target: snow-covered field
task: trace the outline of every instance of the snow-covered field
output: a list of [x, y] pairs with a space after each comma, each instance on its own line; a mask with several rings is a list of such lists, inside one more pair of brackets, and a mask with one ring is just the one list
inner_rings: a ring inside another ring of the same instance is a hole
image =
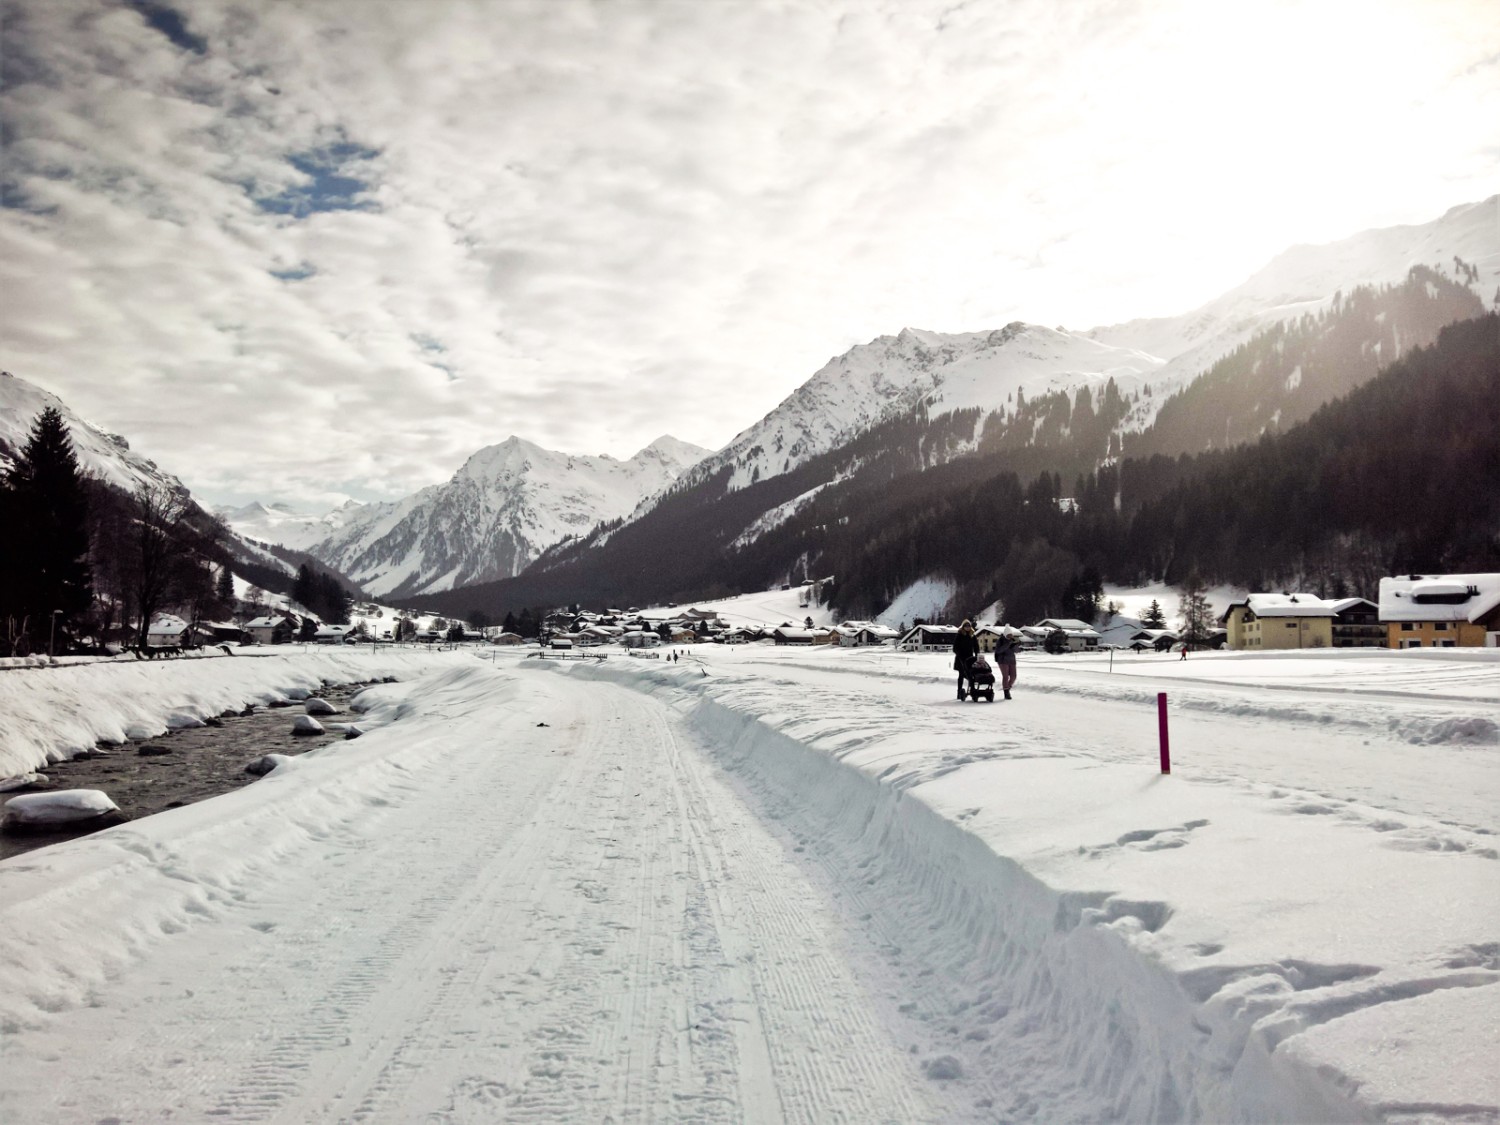
[[[734, 1121], [1500, 1120], [1500, 661], [1487, 652], [1023, 658], [1013, 703], [958, 704], [945, 657], [886, 651], [699, 646], [677, 665], [613, 655], [603, 663], [442, 655], [418, 678], [364, 692], [366, 737], [322, 747], [239, 792], [0, 863], [0, 1120]], [[1173, 774], [1157, 772], [1156, 692], [1171, 699]], [[183, 699], [139, 681], [132, 697], [161, 722]], [[71, 704], [63, 669], [22, 674]], [[252, 674], [253, 660], [178, 664]]]

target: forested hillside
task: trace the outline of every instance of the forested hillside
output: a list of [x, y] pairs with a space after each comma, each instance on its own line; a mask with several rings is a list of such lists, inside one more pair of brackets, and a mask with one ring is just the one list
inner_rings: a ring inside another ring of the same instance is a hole
[[824, 533], [815, 569], [840, 576], [835, 602], [851, 615], [869, 612], [924, 573], [946, 573], [961, 584], [960, 602], [971, 608], [1001, 599], [1015, 620], [1059, 611], [1068, 587], [1090, 571], [1119, 582], [1203, 580], [1265, 589], [1308, 585], [1329, 594], [1371, 593], [1380, 574], [1427, 570], [1473, 571], [1500, 568], [1500, 318], [1492, 314], [1445, 328], [1435, 345], [1410, 354], [1349, 395], [1320, 409], [1305, 423], [1237, 449], [1170, 458], [1128, 459], [1078, 480], [1061, 506], [1062, 480], [1045, 473], [1024, 488], [1015, 473], [1004, 470], [959, 489], [935, 489], [921, 476], [848, 504], [837, 518], [837, 531]]

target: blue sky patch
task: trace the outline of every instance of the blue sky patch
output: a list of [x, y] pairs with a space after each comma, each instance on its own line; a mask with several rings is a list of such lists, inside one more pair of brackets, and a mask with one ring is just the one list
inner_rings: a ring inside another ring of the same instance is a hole
[[361, 166], [378, 155], [379, 151], [350, 141], [338, 141], [325, 146], [290, 155], [285, 159], [308, 180], [275, 195], [254, 198], [261, 211], [301, 218], [314, 213], [349, 210], [375, 210], [374, 203], [358, 199], [369, 189], [370, 183]]
[[131, 6], [140, 12], [149, 26], [163, 35], [179, 48], [200, 55], [206, 54], [208, 46], [207, 40], [188, 31], [182, 15], [168, 5], [147, 0], [131, 0]]

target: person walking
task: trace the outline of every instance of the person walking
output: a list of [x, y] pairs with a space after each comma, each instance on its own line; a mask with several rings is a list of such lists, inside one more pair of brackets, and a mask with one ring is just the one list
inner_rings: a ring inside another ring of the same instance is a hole
[[979, 653], [979, 647], [972, 623], [965, 618], [953, 640], [954, 667], [957, 672], [957, 698], [961, 701], [966, 698], [965, 686], [972, 665]]
[[1017, 678], [1017, 642], [1015, 637], [1008, 632], [998, 636], [994, 652], [995, 657], [1001, 671], [1003, 696], [1006, 701], [1012, 699], [1011, 690]]

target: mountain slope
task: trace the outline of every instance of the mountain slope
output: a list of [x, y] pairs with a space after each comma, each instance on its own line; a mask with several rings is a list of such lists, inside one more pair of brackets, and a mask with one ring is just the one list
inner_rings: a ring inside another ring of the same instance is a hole
[[216, 514], [235, 532], [245, 538], [269, 544], [277, 544], [295, 550], [303, 550], [336, 534], [365, 506], [357, 501], [351, 500], [323, 515], [309, 515], [298, 512], [286, 505], [277, 503], [267, 504], [258, 501], [236, 508], [219, 509]]
[[[781, 405], [620, 525], [548, 553], [520, 580], [463, 592], [463, 601], [500, 610], [585, 599], [640, 601], [659, 596], [681, 600], [781, 580], [819, 562], [836, 528], [899, 493], [939, 507], [986, 473], [1013, 472], [1023, 482], [1050, 473], [1052, 498], [1071, 493], [1068, 482], [1116, 459], [1146, 432], [1156, 448], [1192, 452], [1284, 427], [1359, 383], [1409, 349], [1431, 341], [1443, 325], [1481, 313], [1500, 278], [1500, 196], [1449, 212], [1425, 227], [1369, 233], [1325, 247], [1302, 247], [1281, 256], [1236, 290], [1182, 317], [1096, 330], [1087, 336], [1016, 323], [995, 332], [946, 335], [909, 330], [859, 346], [826, 365]], [[930, 553], [875, 524], [864, 532], [913, 564]], [[1206, 357], [1223, 358], [1202, 394], [1172, 395], [1214, 366]], [[1412, 271], [1412, 262], [1441, 252], [1450, 256]], [[1371, 279], [1392, 282], [1386, 290], [1357, 284]], [[867, 608], [885, 593], [871, 590]]]
[[1129, 386], [1140, 386], [1163, 365], [1158, 358], [1065, 332], [1017, 322], [991, 332], [948, 334], [905, 328], [897, 336], [881, 336], [832, 359], [770, 413], [685, 474], [678, 488], [704, 481], [728, 467], [727, 488], [737, 489], [791, 470], [846, 443], [883, 420], [922, 407], [930, 417], [976, 407], [986, 412], [1003, 407], [1019, 391], [1033, 393], [1101, 384], [1112, 377]]
[[162, 470], [152, 461], [132, 450], [124, 437], [109, 433], [79, 417], [57, 396], [7, 371], [0, 374], [0, 463], [9, 464], [27, 440], [33, 421], [47, 407], [57, 408], [65, 421], [82, 470], [125, 491], [133, 491], [143, 484], [163, 484], [178, 492], [185, 488], [176, 477]]
[[[1415, 266], [1442, 271], [1471, 288], [1487, 308], [1500, 303], [1500, 197], [1499, 193], [1483, 201], [1455, 206], [1430, 223], [1367, 230], [1333, 243], [1295, 246], [1283, 252], [1238, 286], [1198, 308], [1175, 317], [1142, 319], [1090, 330], [1087, 337], [1114, 346], [1140, 350], [1166, 361], [1154, 386], [1156, 404], [1268, 326], [1327, 310], [1337, 295], [1360, 286], [1375, 287], [1400, 283]], [[1129, 421], [1132, 428], [1143, 428], [1153, 418], [1150, 402]]]
[[[143, 486], [162, 487], [189, 500], [193, 508], [206, 518], [181, 481], [132, 449], [125, 437], [109, 433], [78, 416], [60, 397], [8, 372], [0, 373], [0, 464], [8, 464], [26, 441], [34, 420], [47, 406], [58, 408], [65, 422], [83, 473], [125, 493], [134, 493]], [[254, 542], [231, 531], [223, 543], [233, 560], [263, 584], [285, 574], [288, 580], [295, 568]]]
[[344, 524], [306, 550], [342, 571], [375, 595], [401, 597], [429, 593], [518, 574], [547, 548], [568, 537], [582, 535], [600, 523], [627, 515], [647, 496], [660, 491], [707, 451], [665, 435], [627, 460], [552, 452], [515, 437], [478, 451], [444, 484], [431, 486], [397, 502], [367, 505], [349, 512]]

